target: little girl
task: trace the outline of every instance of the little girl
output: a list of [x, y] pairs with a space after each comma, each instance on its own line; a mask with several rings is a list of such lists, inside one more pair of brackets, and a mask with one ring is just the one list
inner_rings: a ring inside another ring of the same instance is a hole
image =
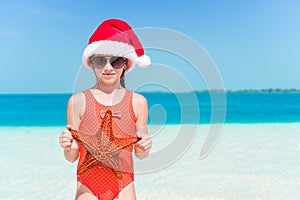
[[150, 58], [144, 54], [144, 50], [139, 40], [131, 28], [126, 22], [115, 19], [110, 19], [103, 22], [91, 36], [88, 45], [84, 51], [83, 56], [83, 63], [93, 71], [97, 79], [96, 84], [91, 88], [80, 93], [72, 95], [69, 100], [67, 111], [67, 118], [68, 124], [65, 130], [60, 134], [59, 142], [64, 151], [64, 155], [67, 161], [74, 162], [79, 158], [77, 170], [77, 187], [76, 200], [103, 199], [125, 199], [127, 200], [136, 199], [136, 195], [134, 185], [134, 179], [132, 153], [133, 149], [136, 156], [140, 159], [144, 159], [148, 154], [152, 146], [152, 141], [147, 132], [147, 128], [148, 108], [146, 99], [141, 95], [125, 89], [124, 73], [128, 71], [136, 64], [141, 67], [150, 65]]

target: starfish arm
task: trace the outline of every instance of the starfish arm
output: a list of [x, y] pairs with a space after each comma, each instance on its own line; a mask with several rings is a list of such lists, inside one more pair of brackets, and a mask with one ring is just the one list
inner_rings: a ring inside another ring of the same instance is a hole
[[101, 126], [102, 132], [102, 138], [104, 138], [104, 137], [109, 140], [112, 140], [112, 136], [113, 132], [112, 127], [112, 114], [111, 110], [107, 110], [103, 119], [102, 120]]
[[134, 144], [140, 140], [142, 139], [137, 137], [132, 137], [130, 138], [117, 138], [119, 139], [114, 138], [114, 142], [113, 140], [114, 145], [118, 147], [118, 149], [123, 149]]
[[111, 156], [112, 157], [108, 157], [103, 160], [102, 163], [111, 169], [111, 170], [119, 179], [122, 178], [122, 173], [120, 172], [119, 159], [115, 157]]
[[81, 165], [79, 169], [78, 170], [78, 174], [80, 175], [84, 173], [85, 172], [98, 164], [100, 164], [98, 160], [93, 156], [90, 154], [91, 155], [87, 156], [83, 163]]
[[77, 130], [71, 129], [70, 131], [73, 138], [79, 142], [83, 142], [82, 141], [79, 135]]

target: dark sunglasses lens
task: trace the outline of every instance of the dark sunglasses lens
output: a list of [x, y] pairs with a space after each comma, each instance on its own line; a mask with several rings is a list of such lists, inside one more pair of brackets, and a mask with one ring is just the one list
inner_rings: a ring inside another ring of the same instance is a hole
[[104, 57], [96, 57], [92, 59], [92, 63], [95, 68], [103, 68], [106, 64], [106, 58]]
[[111, 57], [110, 62], [112, 67], [116, 69], [120, 69], [121, 68], [126, 64], [126, 60], [124, 58], [120, 57]]

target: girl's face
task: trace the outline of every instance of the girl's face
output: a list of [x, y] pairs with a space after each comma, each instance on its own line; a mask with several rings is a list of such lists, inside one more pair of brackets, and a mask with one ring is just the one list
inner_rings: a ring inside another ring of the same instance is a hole
[[93, 69], [98, 81], [105, 85], [114, 85], [118, 83], [120, 83], [120, 78], [124, 69], [125, 68], [127, 63], [127, 59], [122, 57], [117, 57], [109, 55], [93, 55], [90, 59], [90, 65]]

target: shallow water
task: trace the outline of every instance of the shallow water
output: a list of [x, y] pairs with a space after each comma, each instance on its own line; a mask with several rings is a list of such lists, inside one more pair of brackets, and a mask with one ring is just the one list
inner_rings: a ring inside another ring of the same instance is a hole
[[[200, 149], [208, 129], [209, 125], [199, 125], [195, 139], [190, 141], [191, 145], [179, 159], [173, 158], [171, 165], [160, 165], [153, 163], [152, 171], [143, 172], [142, 161], [135, 160], [137, 172], [136, 177], [136, 187], [138, 199], [261, 199], [300, 199], [300, 123], [282, 123], [280, 124], [225, 124], [222, 134], [216, 146], [210, 155], [203, 160], [199, 159]], [[0, 177], [0, 199], [73, 199], [76, 185], [76, 163], [69, 163], [64, 160], [62, 150], [58, 143], [58, 136], [63, 127], [0, 127], [0, 147], [2, 151], [0, 155], [1, 164]], [[185, 131], [186, 126], [197, 126], [195, 125], [169, 125], [162, 127], [150, 127], [150, 133], [153, 138], [153, 150], [148, 159], [152, 160], [154, 156], [159, 156], [157, 160], [164, 159], [161, 152], [166, 149], [170, 148], [170, 143], [178, 137], [179, 128]]]

